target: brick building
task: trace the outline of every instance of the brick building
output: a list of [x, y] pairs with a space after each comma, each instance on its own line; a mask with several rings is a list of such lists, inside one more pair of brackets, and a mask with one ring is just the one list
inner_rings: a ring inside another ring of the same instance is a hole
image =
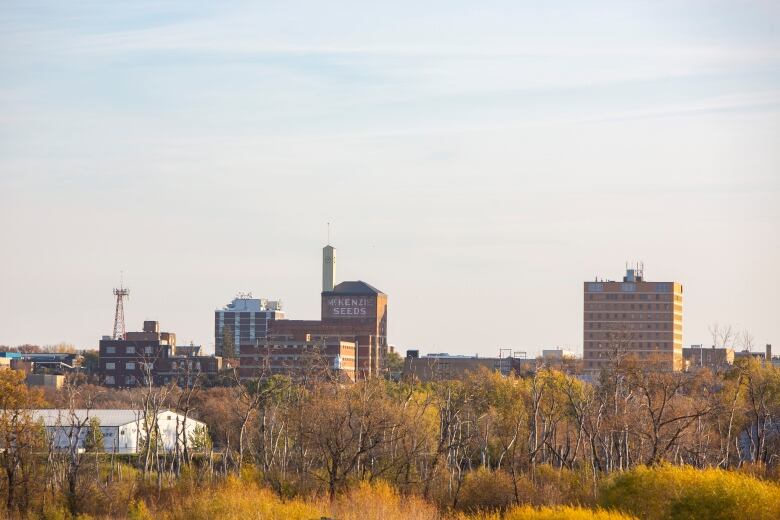
[[346, 382], [354, 382], [356, 377], [356, 343], [331, 336], [313, 336], [308, 334], [303, 338], [281, 335], [271, 336], [265, 341], [252, 346], [246, 345], [242, 347], [242, 355], [239, 373], [242, 378], [265, 377], [277, 374], [283, 374], [299, 380], [309, 377], [330, 378]]
[[730, 368], [733, 364], [735, 359], [735, 351], [731, 348], [722, 348], [713, 346], [705, 349], [703, 345], [690, 345], [692, 346], [683, 348], [683, 356], [686, 368], [691, 369], [706, 367], [715, 372]]
[[676, 282], [649, 282], [643, 279], [643, 269], [628, 269], [622, 282], [598, 280], [584, 283], [584, 371], [596, 372], [609, 366], [622, 356], [632, 356], [644, 363], [651, 362], [655, 365], [670, 370], [683, 370], [682, 333], [682, 285]]
[[533, 371], [537, 365], [537, 360], [523, 357], [487, 357], [456, 355], [450, 355], [445, 353], [431, 354], [420, 358], [417, 351], [407, 351], [407, 355], [404, 361], [403, 378], [407, 380], [416, 380], [424, 382], [446, 380], [456, 380], [465, 378], [469, 373], [475, 373], [483, 369], [487, 369], [492, 372], [498, 372], [505, 376], [512, 374], [524, 374]]
[[[160, 332], [158, 321], [144, 321], [143, 331], [126, 333], [124, 339], [112, 339], [106, 336], [100, 341], [99, 352], [98, 375], [105, 386], [118, 387], [129, 387], [145, 384], [150, 376], [154, 385], [162, 385], [175, 381], [182, 385], [191, 385], [199, 375], [216, 375], [221, 368], [221, 358], [213, 356], [189, 355], [177, 355], [175, 333]], [[188, 350], [193, 351], [191, 345]]]
[[[387, 295], [361, 280], [338, 283], [332, 290], [321, 292], [321, 320], [278, 320], [271, 323], [270, 328], [272, 336], [282, 336], [304, 342], [307, 337], [330, 337], [354, 343], [356, 347], [356, 378], [363, 379], [378, 375], [382, 368], [382, 361], [387, 349]], [[242, 345], [242, 364], [244, 359]]]
[[[321, 293], [321, 320], [298, 320], [276, 319], [268, 322], [268, 336], [300, 342], [312, 341], [312, 338], [331, 338], [341, 342], [353, 343], [355, 347], [355, 379], [363, 379], [378, 375], [383, 369], [383, 361], [388, 348], [387, 338], [388, 298], [386, 294], [367, 283], [362, 281], [347, 281], [335, 284], [335, 249], [329, 245], [323, 248], [323, 289]], [[268, 340], [255, 339], [255, 341], [241, 344], [241, 366], [247, 363], [254, 369], [242, 371], [243, 377], [253, 377], [261, 374], [258, 367], [264, 365], [253, 359], [268, 351], [262, 347]]]

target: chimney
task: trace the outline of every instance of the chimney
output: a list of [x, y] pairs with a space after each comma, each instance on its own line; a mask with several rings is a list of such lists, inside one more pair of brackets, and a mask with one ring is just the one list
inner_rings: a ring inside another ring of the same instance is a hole
[[770, 344], [766, 344], [766, 360], [771, 362], [772, 356], [772, 345]]
[[323, 261], [322, 266], [323, 270], [322, 287], [322, 292], [328, 292], [333, 290], [335, 285], [336, 259], [335, 249], [330, 245], [326, 245], [323, 249]]
[[143, 325], [143, 332], [150, 333], [159, 333], [159, 323], [158, 321], [146, 320]]

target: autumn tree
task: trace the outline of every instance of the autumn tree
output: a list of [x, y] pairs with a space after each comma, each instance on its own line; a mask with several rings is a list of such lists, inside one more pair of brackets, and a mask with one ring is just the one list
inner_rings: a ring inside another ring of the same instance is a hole
[[232, 328], [229, 326], [224, 326], [222, 332], [222, 356], [227, 359], [231, 360], [237, 358], [237, 351], [234, 337]]
[[42, 425], [35, 417], [32, 410], [40, 408], [44, 405], [42, 394], [39, 390], [29, 388], [24, 384], [24, 372], [11, 370], [0, 370], [0, 464], [3, 469], [6, 511], [10, 516], [20, 502], [26, 501], [22, 490], [32, 481], [34, 469], [33, 465], [36, 452], [45, 446], [45, 436]]

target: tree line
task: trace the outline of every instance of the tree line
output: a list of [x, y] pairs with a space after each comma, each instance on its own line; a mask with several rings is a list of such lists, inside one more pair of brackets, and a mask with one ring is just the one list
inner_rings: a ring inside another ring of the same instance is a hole
[[[0, 371], [0, 461], [3, 471], [0, 488], [8, 514], [45, 509], [47, 499], [75, 515], [101, 502], [110, 512], [118, 489], [126, 498], [124, 507], [141, 492], [161, 498], [185, 478], [208, 484], [250, 474], [279, 497], [324, 496], [332, 503], [358, 483], [386, 483], [399, 493], [432, 502], [442, 510], [502, 507], [526, 504], [554, 491], [544, 487], [552, 472], [558, 477], [558, 503], [587, 503], [597, 500], [604, 481], [638, 467], [680, 466], [698, 469], [743, 470], [750, 467], [766, 476], [776, 476], [780, 452], [780, 370], [754, 360], [742, 360], [723, 373], [655, 371], [626, 356], [591, 383], [544, 366], [527, 375], [506, 377], [484, 369], [459, 380], [424, 382], [373, 379], [348, 386], [328, 377], [310, 377], [303, 381], [277, 375], [246, 380], [233, 376], [230, 385], [211, 387], [198, 383], [187, 387], [146, 385], [136, 389], [112, 390], [87, 384], [68, 384], [64, 390], [46, 393], [26, 387], [14, 371]], [[139, 453], [132, 457], [100, 452], [99, 425], [72, 416], [70, 426], [89, 432], [87, 449], [55, 449], [28, 410], [41, 407], [78, 408], [132, 408], [140, 412], [145, 435]], [[169, 409], [206, 423], [209, 429], [195, 438], [184, 435], [173, 451], [164, 451], [156, 440], [158, 412]], [[559, 482], [564, 474], [575, 483], [565, 486]]]

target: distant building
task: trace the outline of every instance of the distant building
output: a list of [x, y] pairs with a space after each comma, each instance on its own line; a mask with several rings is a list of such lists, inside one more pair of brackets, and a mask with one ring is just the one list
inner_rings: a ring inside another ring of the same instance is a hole
[[[70, 448], [73, 442], [77, 442], [77, 448], [83, 449], [90, 428], [89, 423], [92, 418], [98, 419], [104, 442], [103, 451], [110, 453], [132, 454], [137, 453], [146, 434], [143, 421], [143, 412], [139, 410], [114, 409], [98, 410], [77, 409], [72, 411], [68, 409], [32, 409], [34, 419], [42, 421], [54, 449], [64, 450]], [[157, 425], [161, 442], [161, 448], [169, 452], [174, 450], [178, 442], [180, 447], [184, 445], [185, 437], [190, 446], [197, 428], [206, 431], [206, 423], [190, 418], [169, 410], [163, 410], [157, 416]]]
[[37, 387], [42, 387], [55, 389], [57, 390], [63, 387], [65, 382], [65, 376], [56, 374], [37, 374], [29, 373], [26, 377], [25, 381], [28, 386]]
[[[58, 375], [62, 376], [82, 370], [80, 364], [81, 360], [81, 356], [74, 353], [52, 352], [0, 352], [0, 368], [7, 368], [24, 372], [25, 374], [48, 375]], [[43, 383], [36, 383], [35, 386], [39, 386]], [[38, 378], [34, 381], [44, 381]], [[52, 378], [46, 381], [53, 381]]]
[[766, 344], [764, 352], [759, 351], [757, 352], [745, 350], [736, 352], [734, 356], [735, 360], [751, 358], [755, 359], [763, 363], [767, 363], [772, 364], [772, 348], [771, 344]]
[[408, 380], [412, 379], [424, 382], [442, 380], [455, 380], [464, 378], [469, 373], [476, 372], [484, 368], [494, 372], [498, 372], [505, 376], [509, 375], [513, 372], [517, 374], [525, 373], [534, 370], [536, 365], [535, 359], [515, 357], [487, 357], [456, 355], [450, 355], [446, 353], [433, 353], [420, 358], [417, 350], [407, 351], [407, 356], [404, 361], [403, 378]]
[[572, 375], [579, 374], [582, 370], [582, 360], [573, 352], [569, 350], [558, 347], [553, 349], [542, 349], [541, 362], [548, 368], [564, 372]]
[[704, 368], [708, 368], [715, 372], [729, 368], [733, 365], [735, 358], [735, 353], [733, 348], [718, 348], [714, 347], [706, 348], [702, 345], [692, 345], [683, 349], [683, 358], [687, 369]]
[[[145, 384], [150, 376], [154, 385], [161, 385], [176, 381], [179, 385], [188, 386], [194, 383], [195, 379], [201, 375], [212, 376], [217, 374], [221, 368], [222, 358], [213, 356], [191, 355], [177, 355], [176, 334], [167, 332], [160, 332], [158, 321], [145, 321], [142, 332], [127, 332], [124, 339], [113, 340], [108, 335], [100, 341], [98, 374], [105, 386], [118, 387], [129, 387]], [[187, 350], [187, 354], [191, 354], [192, 350]]]
[[598, 280], [584, 283], [584, 369], [593, 373], [609, 366], [621, 357], [630, 355], [642, 362], [652, 362], [666, 370], [683, 370], [682, 331], [683, 305], [683, 286], [676, 282], [649, 282], [644, 280], [643, 269], [628, 269], [622, 282]]
[[565, 349], [558, 348], [554, 349], [542, 349], [542, 360], [557, 360], [576, 359], [576, 355], [572, 352]]
[[292, 336], [276, 335], [268, 338], [261, 344], [253, 346], [245, 345], [242, 349], [242, 356], [239, 372], [242, 378], [267, 377], [279, 374], [287, 375], [297, 380], [306, 378], [329, 377], [346, 382], [354, 382], [356, 375], [356, 343], [336, 337], [307, 335], [303, 339]]
[[191, 344], [186, 346], [176, 345], [176, 356], [192, 357], [202, 356], [202, 347], [199, 345], [195, 345]]
[[275, 301], [262, 298], [253, 298], [251, 294], [240, 294], [224, 307], [215, 311], [215, 355], [224, 356], [224, 349], [225, 327], [230, 329], [234, 344], [236, 357], [240, 355], [240, 350], [243, 345], [254, 345], [259, 341], [263, 340], [268, 336], [270, 322], [284, 318], [281, 301]]
[[276, 320], [271, 325], [272, 335], [289, 337], [299, 340], [304, 340], [308, 337], [334, 337], [354, 343], [357, 349], [356, 364], [358, 379], [365, 379], [379, 374], [387, 347], [387, 294], [362, 281], [350, 281], [337, 284], [332, 291], [322, 292], [321, 299], [322, 320]]
[[[379, 375], [384, 369], [384, 362], [388, 348], [387, 336], [388, 310], [388, 297], [385, 293], [363, 281], [345, 281], [335, 285], [335, 268], [336, 250], [328, 244], [323, 250], [323, 283], [321, 296], [321, 320], [295, 320], [277, 319], [269, 322], [269, 335], [276, 337], [284, 337], [304, 343], [311, 338], [336, 338], [340, 341], [354, 343], [356, 351], [355, 357], [356, 379], [364, 379]], [[251, 366], [257, 366], [254, 359], [257, 349], [242, 343], [241, 358], [242, 367], [246, 362]], [[259, 339], [254, 344], [259, 348], [263, 346], [263, 341]], [[250, 377], [251, 371], [244, 371], [245, 377]]]

